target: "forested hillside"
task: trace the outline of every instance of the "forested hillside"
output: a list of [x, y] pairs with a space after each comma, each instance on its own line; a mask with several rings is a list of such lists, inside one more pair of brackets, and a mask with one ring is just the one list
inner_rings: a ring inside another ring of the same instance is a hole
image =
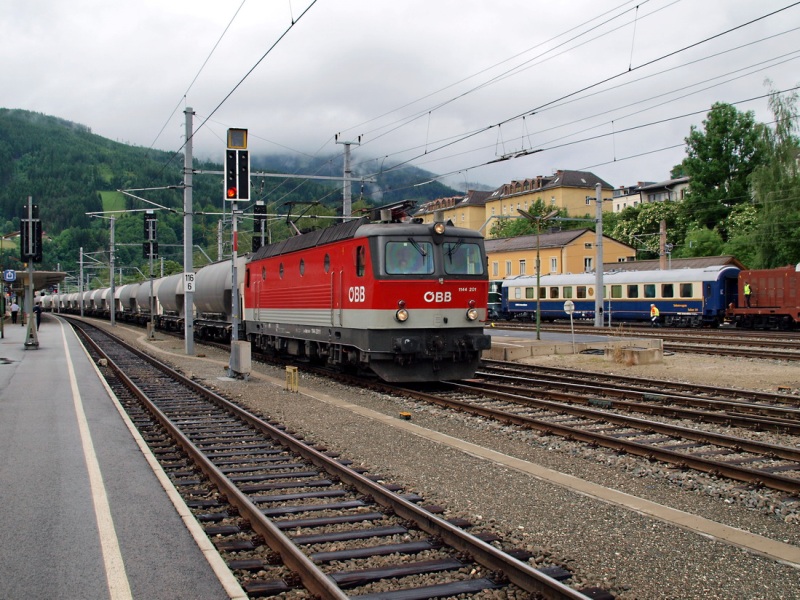
[[[180, 270], [182, 264], [183, 210], [183, 156], [115, 142], [92, 133], [90, 127], [54, 117], [21, 110], [0, 109], [0, 233], [4, 235], [17, 231], [29, 195], [38, 206], [45, 234], [44, 262], [36, 268], [76, 271], [80, 258], [80, 249], [100, 262], [108, 262], [110, 220], [90, 217], [87, 213], [106, 211], [130, 211], [105, 214], [115, 218], [116, 265], [122, 268], [124, 276], [134, 278], [147, 269], [141, 246], [143, 239], [142, 210], [154, 207], [117, 191], [174, 186], [165, 190], [151, 190], [133, 193], [177, 212], [157, 211], [160, 255], [167, 260], [166, 271]], [[306, 213], [297, 226], [304, 229], [331, 225], [335, 220], [322, 218], [341, 214], [342, 196], [341, 183], [254, 176], [252, 200], [264, 200], [270, 214], [286, 215], [293, 205], [296, 213]], [[224, 251], [229, 250], [230, 234], [222, 199], [222, 176], [197, 174], [193, 179], [195, 265], [218, 259], [218, 243], [221, 239]], [[411, 184], [432, 176], [418, 169], [406, 169], [381, 176], [367, 187], [353, 186], [352, 197], [354, 209], [415, 197], [422, 201], [458, 193], [438, 183], [413, 188]], [[318, 173], [337, 177], [342, 171], [341, 159], [324, 158], [301, 164], [291, 157], [252, 156], [252, 171]], [[1, 268], [21, 268], [15, 242], [9, 238], [0, 249]], [[269, 220], [270, 233], [275, 241], [291, 235], [285, 219], [275, 218]], [[246, 217], [240, 226], [242, 246], [249, 249], [252, 224]], [[222, 171], [222, 165], [195, 161], [195, 170]], [[251, 205], [239, 206], [248, 214]], [[223, 236], [217, 234], [224, 219]]]

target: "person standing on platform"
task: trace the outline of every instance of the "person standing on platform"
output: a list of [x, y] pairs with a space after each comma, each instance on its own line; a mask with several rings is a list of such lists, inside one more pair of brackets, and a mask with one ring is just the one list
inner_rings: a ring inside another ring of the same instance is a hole
[[41, 303], [36, 303], [33, 309], [36, 317], [36, 328], [38, 332], [39, 328], [41, 320], [41, 314], [42, 310]]
[[745, 282], [744, 287], [744, 293], [746, 305], [747, 309], [751, 307], [751, 298], [752, 290], [750, 285], [749, 282]]
[[16, 324], [17, 322], [18, 313], [20, 308], [16, 301], [13, 301], [11, 305], [11, 316], [12, 324]]

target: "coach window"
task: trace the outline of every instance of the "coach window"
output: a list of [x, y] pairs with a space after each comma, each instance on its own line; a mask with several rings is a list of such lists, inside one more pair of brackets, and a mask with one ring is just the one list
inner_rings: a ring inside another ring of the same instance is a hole
[[674, 290], [674, 285], [670, 283], [666, 284], [662, 284], [661, 289], [661, 298], [671, 298], [675, 297]]
[[326, 253], [324, 259], [324, 270], [327, 275], [330, 271], [330, 257], [328, 253]]
[[521, 297], [521, 288], [514, 288], [514, 298], [516, 299], [520, 299]]
[[622, 298], [622, 285], [617, 284], [615, 285], [611, 285], [611, 298], [619, 299]]
[[587, 290], [586, 286], [576, 286], [576, 297], [580, 299], [587, 298]]
[[365, 272], [365, 265], [366, 261], [365, 254], [365, 246], [358, 246], [356, 250], [356, 273], [358, 277], [363, 277]]
[[656, 298], [656, 288], [655, 284], [644, 284], [644, 298]]
[[631, 284], [627, 286], [627, 297], [630, 298], [638, 298], [639, 296], [639, 292], [638, 285], [634, 284]]
[[680, 298], [689, 298], [693, 297], [692, 289], [694, 285], [691, 283], [680, 283], [679, 286]]
[[299, 265], [299, 272], [301, 276], [304, 276], [305, 268], [305, 264], [304, 259], [301, 258]]
[[573, 297], [573, 290], [572, 286], [565, 286], [562, 288], [563, 294], [563, 298], [565, 299], [569, 299]]
[[534, 297], [534, 288], [532, 287], [529, 287], [525, 288], [525, 298], [528, 299], [533, 299]]
[[549, 290], [549, 297], [552, 299], [558, 299], [559, 297], [559, 288], [557, 287], [550, 287]]

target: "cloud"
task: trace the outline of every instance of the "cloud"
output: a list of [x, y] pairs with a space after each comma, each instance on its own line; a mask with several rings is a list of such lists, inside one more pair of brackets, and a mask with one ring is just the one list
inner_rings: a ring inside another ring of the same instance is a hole
[[[37, 111], [76, 121], [111, 139], [173, 151], [182, 145], [184, 105], [196, 111], [195, 153], [221, 162], [227, 127], [248, 127], [255, 152], [290, 148], [308, 154], [340, 152], [333, 135], [362, 139], [353, 160], [387, 164], [406, 160], [437, 173], [457, 172], [452, 181], [477, 180], [492, 185], [563, 169], [589, 168], [615, 186], [667, 178], [671, 167], [683, 158], [683, 139], [715, 101], [737, 102], [766, 93], [762, 80], [770, 76], [777, 90], [796, 86], [797, 53], [778, 59], [799, 46], [800, 34], [790, 29], [800, 9], [793, 8], [709, 41], [713, 36], [784, 7], [777, 1], [717, 0], [695, 3], [660, 0], [637, 2], [579, 0], [568, 3], [460, 0], [377, 2], [370, 0], [259, 2], [188, 1], [116, 3], [88, 0], [67, 3], [43, 0], [35, 3], [14, 3], [0, 24], [0, 49], [6, 58], [0, 77], [3, 107]], [[759, 121], [771, 120], [765, 98], [737, 105], [740, 110], [754, 110]], [[499, 157], [526, 151], [527, 156], [483, 166]]]

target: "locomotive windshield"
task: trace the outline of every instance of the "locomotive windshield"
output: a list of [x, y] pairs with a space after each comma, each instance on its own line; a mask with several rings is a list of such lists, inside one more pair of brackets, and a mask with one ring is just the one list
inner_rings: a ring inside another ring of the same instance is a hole
[[391, 241], [386, 244], [386, 273], [391, 275], [408, 274], [430, 274], [434, 273], [433, 252], [433, 246], [432, 242], [411, 240], [405, 241]]
[[480, 246], [474, 243], [465, 243], [462, 238], [455, 242], [446, 242], [443, 244], [444, 266], [445, 273], [450, 274], [462, 274], [479, 275], [484, 273], [484, 264], [481, 253]]

